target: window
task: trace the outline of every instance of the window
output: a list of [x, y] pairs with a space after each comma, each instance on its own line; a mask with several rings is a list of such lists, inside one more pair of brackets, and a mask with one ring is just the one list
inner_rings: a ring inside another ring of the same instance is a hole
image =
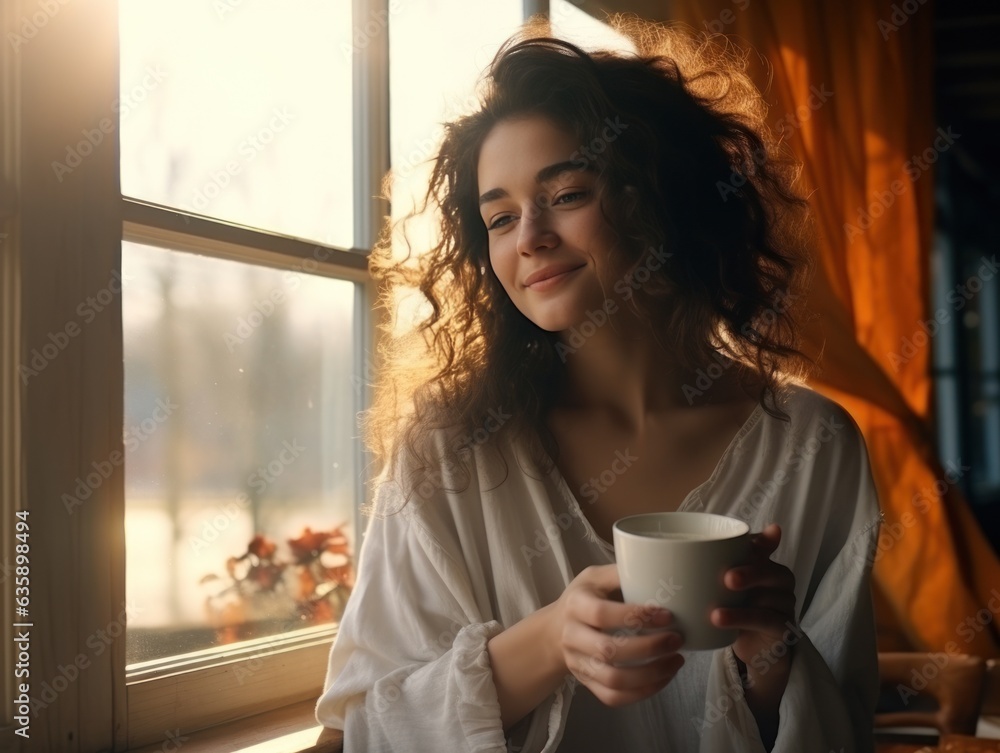
[[946, 468], [957, 474], [957, 481], [995, 549], [1000, 549], [1000, 537], [996, 523], [1000, 518], [1000, 434], [1000, 287], [994, 254], [1000, 229], [988, 210], [981, 184], [966, 169], [966, 164], [949, 151], [941, 155], [937, 179], [937, 230], [931, 256], [931, 305], [927, 319], [904, 345], [916, 348], [931, 338], [939, 454]]
[[[353, 86], [354, 53], [351, 4], [309, 0], [292, 5], [201, 2], [197, 0], [123, 0], [119, 3], [121, 188], [125, 221], [121, 254], [124, 381], [125, 600], [128, 607], [125, 666], [129, 748], [160, 740], [165, 729], [195, 729], [250, 711], [311, 697], [322, 680], [322, 660], [350, 588], [357, 508], [364, 492], [355, 414], [364, 407], [361, 374], [370, 309], [363, 250], [352, 249], [361, 214], [375, 207], [354, 200], [355, 176], [374, 185], [371, 165], [356, 157], [353, 123], [385, 117], [367, 108], [370, 97]], [[163, 703], [180, 692], [188, 702]]]
[[124, 196], [343, 248], [352, 248], [354, 237], [352, 98], [352, 50], [351, 3], [303, 0], [288, 4], [186, 0], [120, 0], [119, 9], [121, 72], [121, 177]]
[[1000, 246], [1000, 226], [995, 211], [1000, 161], [993, 145], [999, 121], [996, 89], [981, 82], [995, 79], [995, 70], [983, 64], [982, 55], [993, 52], [988, 40], [970, 34], [982, 21], [972, 10], [960, 4], [939, 4], [934, 11], [934, 84], [935, 122], [953, 136], [936, 157], [933, 174], [935, 183], [933, 215], [935, 234], [931, 252], [929, 303], [926, 317], [902, 343], [904, 357], [930, 347], [939, 458], [971, 504], [972, 510], [995, 551], [1000, 552], [1000, 310], [1000, 277], [997, 273], [996, 249]]
[[[374, 366], [372, 290], [365, 256], [390, 208], [375, 197], [393, 158], [393, 216], [405, 211], [447, 118], [462, 110], [478, 73], [535, 4], [509, 0], [471, 9], [456, 0], [305, 0], [284, 4], [221, 0], [89, 0], [87, 4], [14, 0], [2, 4], [3, 180], [0, 198], [0, 299], [3, 371], [1, 455], [4, 508], [0, 546], [5, 615], [13, 601], [13, 509], [28, 509], [31, 535], [30, 747], [126, 750], [318, 695], [335, 626], [326, 614], [310, 620], [290, 591], [239, 604], [252, 618], [235, 619], [224, 593], [230, 566], [239, 581], [256, 565], [261, 578], [296, 559], [289, 540], [307, 546], [304, 530], [345, 530], [350, 551], [356, 550], [366, 463], [353, 421]], [[4, 683], [4, 735], [14, 724], [15, 696]], [[5, 667], [13, 657], [12, 620], [4, 620]], [[266, 534], [279, 549], [252, 537]]]

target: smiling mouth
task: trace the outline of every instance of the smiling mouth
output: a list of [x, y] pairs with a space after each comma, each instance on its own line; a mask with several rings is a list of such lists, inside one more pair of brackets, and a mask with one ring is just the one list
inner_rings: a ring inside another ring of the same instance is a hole
[[585, 264], [580, 266], [552, 276], [537, 281], [525, 286], [528, 289], [536, 291], [544, 291], [557, 285], [574, 274], [576, 272], [584, 268]]

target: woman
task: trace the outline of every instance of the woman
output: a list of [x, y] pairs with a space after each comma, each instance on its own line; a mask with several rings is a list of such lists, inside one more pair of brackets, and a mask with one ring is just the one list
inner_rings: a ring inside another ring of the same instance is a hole
[[[343, 616], [316, 716], [323, 724], [345, 730], [345, 750], [697, 751], [869, 751], [878, 675], [868, 575], [880, 517], [863, 439], [845, 410], [802, 385], [809, 361], [796, 348], [792, 306], [806, 277], [806, 202], [793, 193], [794, 165], [782, 157], [764, 125], [762, 102], [737, 58], [674, 29], [626, 28], [639, 47], [639, 56], [589, 53], [528, 27], [502, 47], [485, 78], [480, 109], [449, 124], [434, 167], [425, 210], [438, 213], [439, 244], [415, 258], [392, 259], [387, 238], [373, 256], [372, 271], [391, 293], [416, 286], [427, 305], [413, 332], [393, 338], [367, 427], [372, 447], [385, 462], [360, 559], [357, 585]], [[747, 607], [713, 612], [713, 623], [740, 631], [733, 646], [710, 652], [687, 652], [667, 609], [622, 604], [611, 539], [612, 522], [629, 514], [696, 509], [743, 518], [756, 532], [752, 561], [727, 573], [726, 586], [747, 592]]]

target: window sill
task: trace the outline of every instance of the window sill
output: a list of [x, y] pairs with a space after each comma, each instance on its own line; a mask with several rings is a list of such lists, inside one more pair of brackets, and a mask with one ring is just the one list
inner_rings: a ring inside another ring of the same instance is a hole
[[343, 740], [342, 731], [325, 728], [317, 724], [314, 714], [315, 700], [290, 705], [282, 708], [197, 732], [134, 749], [128, 753], [163, 753], [165, 742], [171, 742], [175, 749], [183, 748], [184, 753], [338, 753], [342, 751]]

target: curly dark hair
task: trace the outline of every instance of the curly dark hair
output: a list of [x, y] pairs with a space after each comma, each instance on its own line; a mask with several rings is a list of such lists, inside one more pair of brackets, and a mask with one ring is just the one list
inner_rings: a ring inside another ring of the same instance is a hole
[[[416, 289], [424, 318], [401, 335], [392, 322], [385, 326], [374, 405], [362, 418], [368, 445], [383, 464], [403, 448], [431, 467], [431, 431], [447, 429], [451, 451], [478, 442], [492, 409], [511, 413], [500, 430], [524, 434], [543, 460], [557, 456], [557, 444], [544, 422], [566, 367], [558, 334], [541, 329], [515, 307], [491, 268], [487, 230], [479, 211], [477, 166], [481, 144], [497, 123], [518, 117], [541, 115], [574, 133], [582, 147], [575, 156], [595, 171], [607, 220], [620, 238], [631, 306], [673, 357], [693, 372], [725, 357], [736, 363], [740, 381], [754, 377], [764, 385], [759, 398], [767, 413], [788, 420], [774, 399], [783, 382], [803, 379], [814, 362], [799, 351], [791, 301], [810, 275], [808, 202], [792, 190], [800, 169], [765, 124], [766, 104], [746, 72], [747, 57], [683, 27], [653, 24], [618, 15], [610, 23], [634, 42], [637, 54], [590, 51], [551, 36], [543, 23], [529, 23], [504, 43], [478, 85], [479, 109], [446, 124], [423, 205], [400, 222], [431, 212], [441, 235], [434, 247], [415, 254], [405, 231], [406, 258], [392, 252], [393, 225], [388, 223], [371, 257], [370, 270], [382, 289], [382, 304], [395, 313], [400, 290]], [[669, 249], [672, 255], [654, 272], [632, 277], [655, 250]], [[609, 124], [616, 124], [617, 135], [609, 140]]]

